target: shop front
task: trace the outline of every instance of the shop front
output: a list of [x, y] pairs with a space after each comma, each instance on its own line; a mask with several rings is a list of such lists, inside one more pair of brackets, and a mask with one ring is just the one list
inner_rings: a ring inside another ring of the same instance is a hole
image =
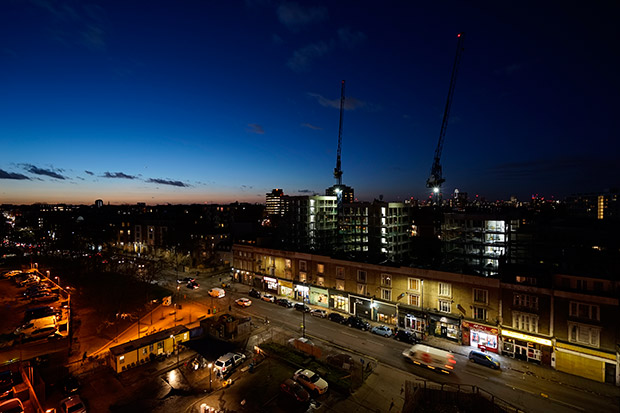
[[462, 321], [461, 325], [462, 327], [462, 344], [468, 346], [496, 353], [499, 353], [498, 342], [498, 328], [468, 321]]
[[265, 276], [263, 278], [265, 291], [267, 291], [271, 293], [277, 294], [278, 290], [278, 280], [274, 278]]
[[264, 288], [263, 283], [263, 279], [262, 275], [256, 274], [248, 274], [248, 284], [255, 288], [260, 290]]
[[514, 331], [510, 330], [502, 329], [501, 333], [502, 339], [502, 354], [506, 356], [525, 361], [530, 362], [547, 365], [551, 366], [552, 352], [552, 342], [550, 339]]
[[295, 300], [297, 300], [301, 302], [308, 302], [309, 298], [309, 287], [305, 285], [299, 284], [295, 284], [294, 289], [294, 296]]
[[419, 337], [423, 337], [425, 333], [426, 327], [426, 317], [424, 313], [412, 307], [405, 305], [398, 304], [397, 311], [398, 322], [397, 326], [406, 330], [414, 332], [417, 332]]
[[328, 299], [328, 291], [329, 290], [315, 287], [310, 287], [310, 293], [309, 300], [310, 304], [316, 305], [327, 308], [329, 304]]
[[287, 297], [293, 297], [294, 288], [293, 285], [292, 281], [289, 281], [279, 280], [279, 289], [280, 287], [279, 295], [281, 295]]
[[371, 303], [374, 312], [372, 320], [391, 325], [396, 325], [397, 319], [397, 310], [396, 305], [375, 300]]
[[458, 342], [460, 338], [460, 319], [436, 314], [429, 314], [429, 334]]
[[338, 290], [330, 290], [330, 294], [329, 298], [330, 302], [330, 307], [337, 310], [344, 312], [349, 313], [349, 299], [348, 295]]
[[371, 319], [372, 315], [371, 306], [371, 300], [368, 298], [351, 295], [349, 297], [349, 303], [350, 307], [349, 312], [354, 315], [362, 318]]
[[587, 348], [557, 341], [555, 348], [555, 369], [599, 382], [620, 385], [620, 379], [617, 374], [617, 367], [618, 363], [616, 354], [604, 352], [596, 349]]

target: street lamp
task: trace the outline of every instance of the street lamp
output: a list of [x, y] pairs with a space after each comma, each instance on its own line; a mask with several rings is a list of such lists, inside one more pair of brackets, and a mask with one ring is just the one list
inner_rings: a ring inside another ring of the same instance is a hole
[[211, 393], [212, 389], [212, 371], [213, 371], [212, 367], [213, 367], [212, 363], [208, 363], [208, 367], [210, 374], [210, 382], [209, 380], [210, 386], [209, 390]]

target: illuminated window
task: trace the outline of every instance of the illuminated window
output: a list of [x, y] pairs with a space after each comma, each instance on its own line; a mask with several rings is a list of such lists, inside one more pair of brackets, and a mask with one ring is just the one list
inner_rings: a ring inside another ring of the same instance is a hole
[[303, 271], [300, 271], [299, 276], [299, 281], [302, 282], [306, 282], [307, 280], [307, 273]]
[[324, 264], [317, 264], [317, 273], [319, 274], [323, 274], [324, 272]]
[[420, 296], [416, 294], [408, 294], [408, 304], [410, 305], [419, 307], [420, 305]]
[[383, 286], [390, 287], [392, 286], [392, 280], [391, 275], [387, 274], [382, 274], [381, 277], [381, 283]]
[[286, 269], [290, 269], [292, 266], [292, 261], [289, 259], [285, 259], [285, 267]]
[[408, 278], [408, 290], [419, 291], [420, 289], [420, 280], [418, 279], [412, 278]]
[[119, 364], [124, 364], [125, 362], [125, 356], [123, 355], [124, 356], [120, 356], [119, 360]]
[[336, 289], [342, 291], [346, 290], [345, 289], [345, 281], [343, 280], [337, 279], [336, 282]]
[[366, 284], [362, 284], [358, 283], [357, 286], [357, 293], [361, 295], [366, 295], [367, 293], [367, 286]]
[[317, 285], [319, 286], [323, 286], [325, 285], [324, 278], [325, 277], [317, 277]]

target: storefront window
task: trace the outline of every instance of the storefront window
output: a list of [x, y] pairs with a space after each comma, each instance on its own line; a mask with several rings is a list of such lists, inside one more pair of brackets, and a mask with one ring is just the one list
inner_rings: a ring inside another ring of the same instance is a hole
[[334, 309], [342, 310], [343, 311], [348, 312], [348, 298], [341, 296], [334, 296]]

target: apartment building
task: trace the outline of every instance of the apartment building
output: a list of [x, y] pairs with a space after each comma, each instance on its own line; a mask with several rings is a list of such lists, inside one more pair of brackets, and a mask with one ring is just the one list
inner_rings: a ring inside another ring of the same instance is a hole
[[619, 301], [620, 281], [594, 277], [587, 277], [563, 274], [555, 274], [554, 279], [554, 298], [553, 302], [555, 349], [555, 369], [582, 376], [597, 381], [620, 384], [620, 370], [618, 366], [618, 350], [620, 334], [620, 305]]
[[477, 347], [481, 345], [491, 351], [498, 352], [499, 280], [474, 276], [407, 267], [380, 265], [342, 260], [320, 255], [270, 249], [246, 245], [233, 244], [233, 276], [238, 281], [285, 297], [368, 319], [374, 321], [417, 332], [421, 335], [430, 334]]

